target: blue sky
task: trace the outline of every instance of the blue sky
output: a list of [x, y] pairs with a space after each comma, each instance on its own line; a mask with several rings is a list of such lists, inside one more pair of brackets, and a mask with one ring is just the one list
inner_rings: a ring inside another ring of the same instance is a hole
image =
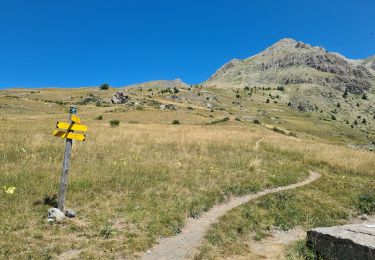
[[111, 86], [123, 86], [128, 84], [151, 80], [180, 78], [189, 83], [198, 83], [205, 80], [223, 64], [233, 58], [245, 58], [257, 53], [282, 38], [289, 37], [316, 45], [323, 46], [330, 51], [337, 51], [350, 58], [364, 58], [375, 54], [375, 0], [324, 0], [307, 1], [303, 0], [253, 0], [205, 0], [148, 0], [118, 1], [112, 0], [99, 1], [67, 0], [62, 1], [50, 0], [0, 0], [0, 88], [21, 87], [64, 87], [95, 86], [107, 81]]

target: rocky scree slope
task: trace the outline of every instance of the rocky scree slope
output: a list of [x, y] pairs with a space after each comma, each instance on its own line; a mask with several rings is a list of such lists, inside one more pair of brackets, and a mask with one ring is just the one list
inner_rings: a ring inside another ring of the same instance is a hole
[[347, 91], [354, 94], [359, 94], [369, 90], [374, 86], [375, 78], [375, 73], [374, 69], [375, 57], [362, 61], [352, 61], [339, 54], [331, 53], [320, 47], [314, 47], [308, 44], [291, 39], [282, 39], [264, 51], [252, 57], [242, 60], [234, 59], [223, 66], [205, 82], [205, 85], [228, 86], [236, 86], [240, 85], [245, 86], [279, 84], [283, 85], [296, 84], [313, 84], [336, 89], [342, 91]]

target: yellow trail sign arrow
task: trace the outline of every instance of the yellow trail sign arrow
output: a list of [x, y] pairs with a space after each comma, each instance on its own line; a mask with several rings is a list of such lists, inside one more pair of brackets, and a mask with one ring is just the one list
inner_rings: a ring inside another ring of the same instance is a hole
[[71, 119], [74, 123], [79, 124], [81, 123], [81, 119], [77, 116], [73, 114], [71, 117]]
[[85, 135], [76, 133], [60, 131], [56, 130], [54, 130], [52, 135], [63, 138], [72, 139], [80, 141], [84, 141], [85, 139]]
[[87, 126], [85, 125], [71, 123], [73, 124], [71, 124], [63, 122], [57, 122], [56, 127], [60, 129], [76, 131], [87, 131]]

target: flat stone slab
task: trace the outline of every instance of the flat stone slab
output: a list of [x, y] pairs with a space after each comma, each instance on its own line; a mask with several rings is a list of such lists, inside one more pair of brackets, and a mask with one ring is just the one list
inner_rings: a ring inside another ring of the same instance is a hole
[[365, 259], [375, 259], [375, 223], [373, 224], [357, 224], [340, 226], [316, 228], [307, 232], [308, 245], [314, 249], [316, 253], [324, 259], [349, 259], [353, 260], [358, 259], [364, 260]]

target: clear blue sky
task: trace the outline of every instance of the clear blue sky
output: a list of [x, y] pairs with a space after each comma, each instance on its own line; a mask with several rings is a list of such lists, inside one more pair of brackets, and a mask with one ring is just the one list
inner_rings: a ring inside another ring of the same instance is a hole
[[375, 0], [369, 0], [282, 0], [223, 0], [135, 0], [131, 1], [111, 0], [59, 0], [0, 0], [0, 88], [19, 87], [65, 87], [94, 86], [106, 82], [114, 86], [119, 86], [156, 79], [169, 79], [180, 78], [189, 83], [198, 83], [206, 79], [227, 61], [233, 58], [246, 58], [262, 50], [282, 38], [289, 37], [316, 45], [323, 46], [330, 51], [337, 51], [350, 58], [364, 58], [375, 54]]

